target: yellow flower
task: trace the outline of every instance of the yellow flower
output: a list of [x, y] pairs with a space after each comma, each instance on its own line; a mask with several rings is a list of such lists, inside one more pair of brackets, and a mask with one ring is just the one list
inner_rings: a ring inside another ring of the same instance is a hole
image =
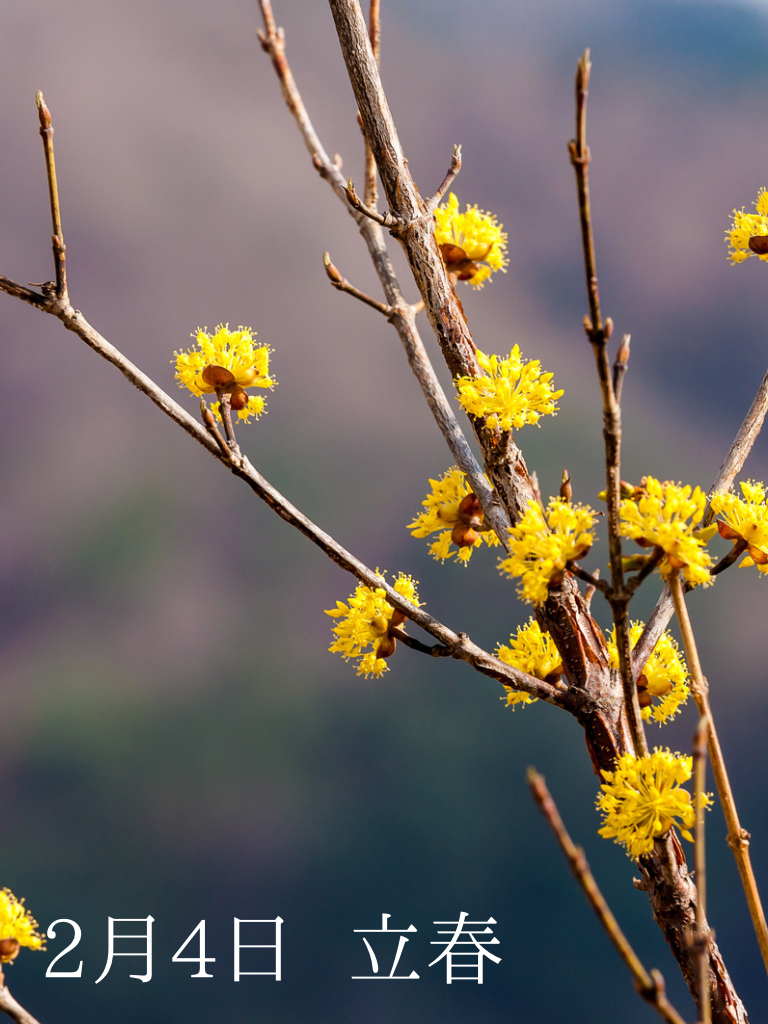
[[706, 503], [706, 495], [699, 489], [660, 481], [647, 476], [642, 487], [636, 489], [634, 496], [622, 501], [620, 507], [620, 535], [633, 539], [643, 547], [659, 547], [665, 552], [659, 564], [659, 571], [664, 580], [681, 569], [685, 579], [693, 585], [702, 584], [706, 585], [714, 581], [709, 572], [711, 561], [702, 539], [693, 534], [702, 517]]
[[439, 533], [438, 539], [430, 545], [430, 552], [434, 558], [442, 561], [452, 556], [465, 566], [473, 551], [484, 542], [492, 547], [500, 544], [495, 532], [486, 528], [483, 511], [475, 494], [470, 489], [464, 472], [453, 466], [439, 480], [429, 479], [431, 491], [421, 503], [427, 509], [408, 525], [414, 537], [420, 538]]
[[[637, 682], [642, 718], [647, 721], [653, 719], [661, 724], [672, 718], [678, 712], [689, 696], [688, 669], [675, 640], [669, 632], [665, 631], [658, 640]], [[618, 670], [619, 664], [615, 627], [606, 637], [611, 668]], [[630, 629], [630, 647], [634, 649], [645, 627], [643, 622], [632, 622]]]
[[17, 956], [21, 946], [37, 950], [43, 948], [44, 938], [37, 932], [38, 924], [24, 906], [24, 900], [18, 900], [9, 888], [5, 888], [0, 893], [0, 962], [9, 962]]
[[745, 213], [743, 207], [740, 211], [733, 209], [731, 228], [725, 233], [725, 240], [731, 245], [728, 257], [733, 265], [739, 263], [756, 254], [760, 260], [768, 261], [768, 244], [754, 240], [750, 246], [750, 240], [760, 236], [768, 236], [768, 192], [762, 187], [758, 192], [757, 201], [753, 204], [756, 208], [756, 214]]
[[477, 361], [486, 374], [478, 377], [460, 376], [454, 380], [460, 402], [469, 415], [488, 418], [488, 428], [506, 431], [529, 424], [536, 425], [542, 415], [554, 415], [557, 411], [556, 401], [564, 392], [554, 390], [551, 381], [554, 374], [541, 372], [541, 363], [537, 360], [524, 361], [519, 348], [516, 344], [507, 359], [493, 355], [489, 356], [477, 350]]
[[743, 500], [733, 493], [715, 495], [712, 500], [712, 510], [724, 518], [717, 523], [719, 533], [726, 539], [745, 542], [747, 554], [741, 563], [741, 567], [755, 565], [760, 573], [768, 573], [768, 508], [765, 485], [761, 483], [749, 481], [740, 483]]
[[547, 600], [549, 587], [560, 583], [570, 563], [585, 556], [594, 542], [594, 511], [589, 507], [570, 503], [560, 498], [553, 498], [544, 513], [539, 505], [530, 505], [519, 524], [509, 529], [511, 555], [499, 562], [499, 570], [513, 577], [522, 577], [518, 592], [522, 600], [538, 605]]
[[[598, 834], [625, 846], [629, 856], [635, 859], [652, 850], [654, 839], [664, 835], [672, 825], [677, 825], [682, 835], [690, 841], [694, 840], [689, 830], [695, 825], [694, 803], [689, 792], [678, 787], [692, 777], [692, 758], [657, 747], [652, 754], [639, 758], [628, 752], [619, 757], [614, 771], [601, 770], [604, 781], [596, 804], [604, 816], [604, 823]], [[703, 795], [704, 806], [711, 805], [711, 797]]]
[[436, 229], [435, 236], [449, 272], [455, 274], [459, 280], [468, 281], [473, 287], [482, 287], [495, 270], [506, 272], [507, 263], [506, 254], [507, 236], [493, 214], [481, 212], [476, 206], [467, 206], [465, 213], [459, 213], [458, 198], [451, 192], [448, 202], [439, 206], [435, 212]]
[[[241, 325], [236, 332], [230, 332], [228, 325], [220, 324], [212, 336], [200, 328], [191, 336], [196, 338], [198, 348], [175, 352], [176, 378], [180, 387], [185, 387], [195, 396], [229, 393], [231, 408], [246, 423], [251, 416], [259, 417], [265, 410], [264, 397], [247, 395], [244, 389], [250, 387], [273, 388], [276, 382], [269, 375], [269, 347], [254, 345], [255, 332]], [[221, 420], [218, 401], [211, 406], [214, 414]]]
[[[336, 638], [328, 651], [341, 654], [344, 659], [360, 658], [356, 670], [358, 675], [379, 676], [389, 669], [385, 660], [394, 652], [396, 641], [389, 631], [405, 622], [405, 616], [387, 601], [385, 591], [380, 588], [374, 589], [360, 583], [348, 600], [348, 604], [338, 601], [336, 608], [324, 613], [340, 620], [333, 628]], [[410, 576], [400, 573], [393, 585], [394, 590], [416, 606], [420, 607], [415, 582]]]
[[[531, 617], [528, 623], [520, 627], [515, 634], [511, 634], [509, 646], [499, 645], [496, 650], [496, 656], [505, 663], [538, 679], [551, 682], [563, 672], [561, 657], [550, 635], [542, 632], [537, 621]], [[504, 683], [507, 706], [527, 705], [539, 699]]]

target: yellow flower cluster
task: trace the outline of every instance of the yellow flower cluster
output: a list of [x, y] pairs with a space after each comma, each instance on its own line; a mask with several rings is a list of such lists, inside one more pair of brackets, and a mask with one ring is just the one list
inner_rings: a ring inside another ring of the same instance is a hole
[[723, 521], [718, 520], [718, 530], [725, 539], [745, 542], [747, 553], [741, 563], [741, 567], [755, 565], [760, 573], [768, 573], [768, 504], [766, 504], [766, 489], [763, 483], [749, 481], [740, 483], [743, 500], [732, 492], [722, 495], [715, 495], [712, 500], [712, 510], [718, 515], [723, 515]]
[[[220, 324], [212, 336], [200, 328], [191, 336], [196, 338], [198, 348], [175, 352], [176, 378], [180, 387], [185, 387], [195, 396], [226, 393], [230, 395], [231, 408], [246, 423], [251, 416], [259, 417], [266, 410], [263, 396], [248, 396], [244, 389], [249, 387], [274, 388], [276, 381], [269, 376], [269, 346], [255, 346], [254, 340], [255, 334], [250, 328], [240, 327], [234, 333], [229, 330], [228, 325]], [[211, 406], [214, 413], [221, 421], [219, 405], [218, 401]]]
[[422, 538], [438, 532], [438, 538], [430, 545], [430, 552], [434, 558], [443, 561], [453, 555], [461, 563], [466, 565], [474, 550], [484, 542], [490, 546], [498, 546], [499, 540], [495, 533], [484, 527], [484, 515], [476, 495], [471, 491], [464, 473], [458, 467], [451, 467], [439, 480], [429, 479], [431, 490], [422, 502], [426, 510], [407, 526], [415, 538]]
[[[695, 809], [691, 795], [679, 786], [692, 777], [692, 758], [657, 747], [652, 754], [639, 758], [629, 752], [620, 756], [614, 771], [602, 770], [604, 781], [596, 805], [604, 816], [604, 823], [598, 834], [625, 846], [628, 855], [634, 859], [652, 850], [654, 840], [667, 832], [670, 827], [677, 825], [682, 835], [690, 841], [694, 840], [689, 830], [695, 825]], [[704, 805], [709, 806], [712, 800], [705, 794]]]
[[[341, 654], [347, 660], [359, 658], [356, 669], [357, 675], [380, 676], [388, 669], [386, 660], [395, 650], [395, 638], [389, 635], [389, 629], [402, 624], [406, 617], [388, 602], [384, 590], [359, 584], [348, 600], [348, 604], [338, 601], [335, 609], [325, 610], [327, 614], [339, 620], [333, 628], [336, 638], [328, 651]], [[393, 584], [395, 591], [420, 608], [415, 582], [410, 576], [400, 573]], [[378, 570], [379, 575], [386, 575]]]
[[659, 564], [659, 571], [664, 580], [681, 569], [685, 579], [693, 585], [702, 584], [707, 585], [713, 581], [709, 571], [711, 560], [702, 539], [693, 533], [702, 517], [706, 503], [706, 495], [698, 487], [682, 486], [669, 482], [662, 482], [648, 476], [632, 497], [622, 500], [620, 507], [620, 535], [633, 539], [643, 547], [660, 547], [665, 553]]
[[[648, 722], [651, 718], [661, 724], [669, 720], [678, 712], [689, 696], [688, 669], [675, 640], [669, 632], [665, 631], [658, 640], [637, 683], [642, 718]], [[619, 669], [619, 662], [615, 627], [607, 637], [607, 644], [611, 668]], [[630, 629], [630, 645], [633, 650], [646, 626], [641, 622], [632, 622]]]
[[725, 235], [725, 240], [729, 243], [730, 249], [728, 256], [732, 264], [740, 263], [754, 255], [764, 261], [768, 261], [768, 237], [765, 243], [753, 241], [750, 246], [750, 239], [768, 235], [768, 193], [764, 188], [759, 190], [757, 200], [753, 205], [756, 207], [756, 214], [745, 213], [743, 208], [739, 211], [734, 208], [731, 225]]
[[23, 905], [24, 901], [16, 898], [9, 888], [5, 888], [0, 893], [0, 958], [0, 962], [9, 962], [17, 956], [21, 945], [36, 950], [43, 948], [44, 938], [37, 931], [38, 926], [37, 922]]
[[[531, 617], [528, 623], [520, 627], [515, 634], [511, 634], [509, 646], [499, 645], [496, 650], [496, 656], [505, 663], [536, 678], [551, 682], [563, 672], [561, 657], [550, 635], [542, 632], [537, 621]], [[507, 706], [527, 705], [539, 699], [505, 684]]]
[[460, 213], [458, 200], [454, 193], [450, 193], [448, 202], [439, 206], [435, 212], [435, 236], [449, 272], [456, 275], [458, 280], [467, 281], [474, 287], [481, 288], [495, 270], [506, 272], [507, 263], [506, 252], [507, 236], [493, 214], [482, 212], [475, 206], [467, 206], [465, 213]]
[[518, 525], [509, 529], [511, 555], [499, 562], [499, 569], [510, 576], [522, 578], [518, 593], [522, 600], [537, 605], [547, 600], [549, 587], [560, 583], [570, 563], [585, 556], [594, 542], [594, 511], [589, 507], [570, 503], [560, 498], [553, 498], [544, 512], [539, 505], [530, 505]]
[[524, 361], [519, 348], [516, 344], [507, 359], [477, 351], [478, 363], [485, 372], [484, 376], [477, 377], [461, 376], [454, 379], [459, 401], [468, 414], [478, 417], [486, 417], [489, 429], [511, 430], [520, 428], [527, 424], [535, 425], [543, 415], [554, 415], [557, 411], [556, 401], [564, 392], [554, 390], [551, 382], [554, 374], [542, 372], [539, 360]]

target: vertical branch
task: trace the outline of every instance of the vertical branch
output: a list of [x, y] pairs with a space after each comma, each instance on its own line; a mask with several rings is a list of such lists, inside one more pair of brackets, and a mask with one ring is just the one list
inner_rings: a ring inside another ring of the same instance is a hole
[[54, 130], [51, 123], [51, 114], [45, 103], [42, 92], [38, 91], [36, 99], [40, 124], [40, 133], [43, 140], [52, 224], [52, 246], [55, 271], [57, 299], [64, 303], [68, 301], [65, 258], [65, 247], [63, 239], [53, 144], [53, 136]]
[[[629, 595], [626, 590], [622, 562], [622, 547], [619, 524], [621, 445], [622, 438], [621, 411], [615, 390], [607, 353], [607, 343], [614, 327], [610, 318], [603, 321], [600, 302], [591, 212], [588, 171], [591, 155], [586, 140], [587, 101], [591, 66], [587, 49], [578, 63], [575, 84], [576, 108], [576, 137], [569, 142], [569, 153], [576, 177], [584, 263], [590, 315], [584, 321], [585, 331], [593, 349], [601, 392], [603, 409], [603, 434], [605, 450], [607, 516], [611, 579], [611, 587], [607, 596], [611, 606], [616, 630], [616, 642], [628, 723], [637, 756], [647, 754], [648, 750], [644, 732], [632, 666], [628, 609]], [[624, 375], [630, 347], [624, 342], [616, 363], [623, 368], [616, 373], [618, 381]]]
[[749, 853], [750, 834], [741, 827], [723, 756], [711, 711], [708, 696], [708, 684], [701, 670], [697, 647], [685, 601], [682, 582], [678, 575], [672, 573], [669, 582], [673, 601], [680, 628], [691, 678], [691, 691], [699, 713], [708, 723], [708, 750], [728, 830], [727, 843], [734, 853], [756, 935], [765, 966], [768, 971], [768, 927], [758, 891]]
[[[376, 163], [372, 149], [366, 135], [365, 142], [364, 195], [364, 202], [367, 207], [374, 209], [377, 203]], [[371, 48], [377, 67], [380, 67], [380, 0], [370, 0], [369, 21], [369, 36], [371, 44]]]
[[696, 730], [693, 748], [695, 823], [695, 867], [696, 883], [699, 896], [696, 908], [696, 924], [694, 942], [699, 971], [699, 1000], [701, 1024], [711, 1024], [711, 999], [708, 983], [708, 970], [706, 908], [706, 858], [705, 835], [705, 793], [706, 749], [709, 721], [706, 716], [701, 716]]

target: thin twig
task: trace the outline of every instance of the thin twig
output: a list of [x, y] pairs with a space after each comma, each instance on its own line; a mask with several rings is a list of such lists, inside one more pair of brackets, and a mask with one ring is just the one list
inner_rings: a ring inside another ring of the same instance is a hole
[[576, 577], [587, 583], [592, 592], [599, 590], [603, 595], [607, 595], [610, 588], [607, 581], [599, 578], [598, 574], [593, 574], [583, 569], [578, 564], [570, 564], [568, 570]]
[[461, 169], [462, 164], [461, 145], [455, 145], [450, 167], [440, 185], [432, 197], [425, 204], [427, 213], [433, 213], [441, 202], [445, 193], [450, 187]]
[[696, 883], [699, 896], [696, 909], [696, 927], [694, 937], [694, 943], [699, 963], [699, 1003], [701, 1024], [711, 1024], [711, 997], [708, 981], [708, 930], [706, 926], [706, 858], [705, 833], [705, 784], [707, 737], [709, 722], [706, 715], [701, 715], [695, 734], [692, 753], [694, 782], [695, 830], [695, 861]]
[[740, 824], [736, 807], [708, 698], [708, 684], [702, 672], [696, 643], [688, 613], [681, 578], [673, 574], [670, 578], [670, 589], [682, 637], [691, 680], [691, 691], [699, 713], [708, 723], [708, 747], [710, 759], [728, 830], [727, 842], [734, 854], [766, 970], [768, 970], [768, 928], [756, 883], [749, 853], [749, 843], [750, 835]]
[[[377, 202], [377, 187], [375, 159], [369, 142], [365, 137], [364, 163], [365, 167], [364, 176], [364, 201], [367, 207], [375, 209]], [[370, 0], [368, 27], [370, 41], [376, 63], [380, 68], [380, 45], [381, 35], [380, 12], [380, 0]]]
[[658, 971], [648, 973], [624, 934], [604, 898], [594, 878], [582, 848], [575, 845], [565, 827], [556, 805], [547, 787], [543, 776], [532, 767], [527, 772], [527, 782], [537, 805], [553, 831], [560, 847], [567, 859], [571, 870], [611, 942], [632, 975], [638, 993], [653, 1006], [668, 1024], [685, 1024], [684, 1020], [666, 998], [664, 981]]
[[201, 415], [205, 428], [217, 443], [222, 454], [229, 460], [232, 454], [231, 450], [217, 429], [214, 415], [208, 407], [203, 397], [200, 401]]
[[346, 197], [351, 206], [357, 211], [369, 219], [383, 227], [388, 229], [394, 233], [404, 228], [406, 223], [403, 219], [395, 216], [388, 211], [383, 214], [379, 213], [376, 209], [372, 208], [357, 196], [354, 186], [350, 178], [346, 187]]
[[611, 319], [603, 320], [601, 313], [591, 212], [588, 169], [591, 157], [586, 138], [587, 99], [591, 66], [587, 49], [578, 63], [575, 84], [576, 108], [576, 137], [569, 142], [569, 152], [576, 178], [583, 252], [590, 316], [585, 318], [584, 328], [593, 350], [602, 398], [606, 476], [606, 496], [611, 584], [607, 594], [614, 619], [616, 644], [627, 719], [636, 755], [641, 756], [648, 752], [632, 667], [628, 606], [630, 597], [625, 583], [619, 517], [621, 486], [620, 468], [622, 431], [620, 406], [615, 392], [607, 354], [607, 346], [613, 327]]
[[623, 386], [624, 380], [628, 367], [630, 352], [631, 336], [625, 333], [614, 360], [612, 381], [616, 402], [621, 405]]
[[266, 29], [258, 33], [262, 47], [270, 57], [278, 77], [285, 102], [294, 118], [315, 166], [356, 220], [362, 236], [369, 250], [384, 291], [387, 304], [398, 311], [391, 320], [401, 340], [411, 369], [419, 383], [429, 408], [458, 466], [466, 475], [470, 486], [480, 502], [486, 519], [492, 526], [505, 551], [509, 543], [507, 532], [509, 521], [503, 508], [494, 494], [468, 443], [435, 372], [415, 323], [418, 308], [405, 303], [380, 227], [352, 209], [347, 198], [347, 184], [337, 164], [330, 160], [315, 131], [294, 79], [285, 54], [284, 32], [276, 27], [270, 0], [258, 0]]
[[327, 251], [323, 255], [323, 261], [326, 273], [331, 283], [337, 290], [347, 293], [380, 312], [388, 319], [392, 318], [396, 311], [391, 307], [367, 295], [356, 288], [342, 276], [331, 260]]
[[19, 1024], [39, 1024], [39, 1021], [34, 1017], [17, 1002], [10, 993], [8, 987], [3, 984], [0, 988], [0, 1009], [4, 1012]]
[[63, 302], [67, 301], [67, 293], [65, 247], [62, 228], [53, 144], [54, 130], [51, 123], [51, 114], [45, 103], [42, 92], [38, 91], [36, 98], [40, 127], [40, 134], [43, 140], [52, 224], [52, 244], [56, 281], [56, 297]]

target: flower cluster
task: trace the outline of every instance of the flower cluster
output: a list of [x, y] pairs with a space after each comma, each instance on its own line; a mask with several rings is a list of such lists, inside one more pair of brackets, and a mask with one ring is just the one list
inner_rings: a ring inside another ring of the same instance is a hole
[[422, 502], [426, 510], [408, 525], [414, 537], [421, 538], [438, 532], [438, 538], [430, 545], [430, 552], [434, 558], [442, 561], [454, 555], [457, 561], [466, 565], [473, 551], [484, 542], [491, 546], [497, 546], [499, 541], [495, 533], [485, 526], [484, 515], [477, 497], [470, 489], [464, 473], [458, 467], [452, 467], [439, 480], [429, 479], [431, 490]]
[[[690, 794], [679, 786], [692, 777], [692, 758], [657, 747], [652, 754], [641, 757], [628, 753], [620, 755], [614, 771], [602, 770], [604, 781], [596, 804], [604, 816], [604, 823], [598, 834], [625, 846], [628, 855], [634, 859], [652, 850], [654, 840], [667, 832], [672, 825], [677, 825], [682, 835], [690, 841], [694, 840], [689, 830], [695, 825], [695, 807]], [[711, 798], [704, 794], [704, 806], [710, 806]]]
[[507, 236], [493, 214], [482, 212], [475, 206], [467, 206], [465, 213], [460, 213], [458, 199], [452, 192], [448, 201], [435, 210], [435, 236], [449, 272], [456, 275], [458, 280], [467, 281], [474, 287], [481, 288], [494, 271], [501, 270], [505, 273], [508, 261], [506, 255]]
[[511, 430], [518, 429], [527, 424], [535, 425], [543, 415], [554, 415], [557, 411], [556, 401], [565, 392], [553, 390], [552, 382], [553, 373], [542, 373], [539, 360], [524, 361], [519, 348], [516, 344], [507, 359], [477, 351], [478, 364], [486, 373], [482, 377], [459, 376], [455, 380], [459, 401], [468, 414], [478, 417], [487, 417], [489, 429]]
[[[537, 621], [531, 617], [528, 623], [520, 627], [515, 634], [510, 635], [509, 645], [499, 645], [496, 650], [496, 656], [505, 663], [536, 678], [550, 682], [563, 673], [561, 657], [554, 642], [548, 632], [543, 634]], [[504, 683], [507, 706], [527, 705], [539, 699]]]
[[620, 535], [634, 539], [640, 546], [661, 548], [664, 554], [659, 564], [659, 572], [665, 580], [681, 569], [685, 580], [693, 585], [713, 583], [709, 570], [711, 559], [705, 548], [703, 539], [694, 532], [703, 515], [707, 496], [697, 487], [683, 486], [668, 482], [661, 482], [652, 477], [647, 477], [631, 498], [623, 499], [620, 506]]
[[766, 504], [766, 489], [763, 483], [749, 481], [740, 483], [743, 499], [731, 492], [713, 496], [711, 507], [714, 513], [723, 517], [717, 524], [720, 535], [726, 539], [739, 542], [746, 546], [746, 555], [741, 563], [741, 567], [756, 565], [760, 573], [768, 573], [768, 504]]
[[23, 905], [24, 901], [16, 898], [9, 888], [5, 888], [0, 893], [0, 962], [9, 962], [17, 956], [21, 946], [36, 950], [43, 948], [43, 937], [37, 931], [38, 926], [37, 922]]
[[[688, 669], [676, 642], [669, 632], [665, 631], [658, 640], [646, 663], [642, 673], [637, 680], [637, 687], [642, 716], [648, 722], [651, 718], [661, 724], [669, 720], [678, 712], [689, 696]], [[611, 668], [619, 669], [615, 627], [607, 637], [607, 643]], [[632, 622], [630, 629], [630, 645], [633, 650], [646, 626], [641, 622]]]
[[[249, 387], [274, 388], [276, 381], [269, 376], [269, 347], [254, 345], [255, 331], [241, 326], [235, 333], [229, 330], [228, 325], [220, 324], [212, 336], [200, 328], [192, 335], [197, 341], [197, 348], [175, 352], [176, 378], [180, 387], [186, 387], [194, 396], [216, 393], [219, 398], [225, 393], [230, 396], [230, 405], [240, 419], [247, 422], [251, 416], [259, 417], [265, 410], [265, 399], [261, 396], [248, 396], [244, 389]], [[220, 421], [220, 403], [216, 401], [211, 408]]]
[[725, 240], [729, 243], [730, 249], [728, 256], [732, 264], [740, 263], [754, 255], [764, 261], [768, 261], [768, 224], [768, 193], [764, 188], [759, 190], [755, 204], [756, 214], [745, 213], [743, 207], [740, 211], [735, 209], [733, 211], [731, 226], [725, 235]]
[[[347, 660], [360, 658], [356, 668], [357, 675], [380, 676], [388, 669], [385, 659], [394, 653], [396, 642], [389, 630], [403, 624], [405, 616], [388, 602], [384, 590], [359, 584], [348, 600], [348, 604], [338, 601], [335, 609], [325, 610], [327, 614], [339, 620], [333, 628], [336, 638], [328, 651], [341, 654]], [[420, 606], [415, 582], [410, 576], [400, 573], [393, 584], [394, 590], [416, 606]]]
[[509, 529], [511, 555], [499, 562], [499, 569], [510, 576], [522, 578], [518, 592], [522, 600], [538, 605], [547, 600], [549, 587], [560, 583], [570, 563], [585, 556], [594, 542], [594, 511], [589, 507], [570, 503], [561, 498], [553, 498], [544, 512], [539, 505], [530, 505], [519, 524]]

